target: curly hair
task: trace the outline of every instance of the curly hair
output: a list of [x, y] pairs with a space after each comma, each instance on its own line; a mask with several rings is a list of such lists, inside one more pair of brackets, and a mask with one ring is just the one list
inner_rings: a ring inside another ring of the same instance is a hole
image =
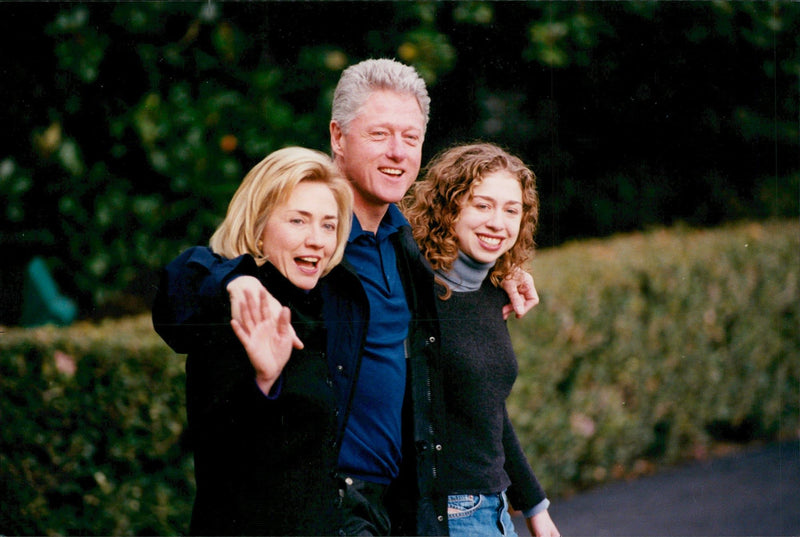
[[502, 255], [496, 262], [491, 274], [491, 280], [496, 286], [516, 268], [521, 266], [532, 256], [535, 245], [534, 236], [538, 221], [539, 202], [536, 187], [536, 175], [519, 159], [493, 143], [478, 143], [457, 145], [440, 152], [424, 168], [421, 180], [417, 181], [401, 203], [401, 208], [411, 224], [414, 237], [422, 252], [434, 270], [450, 271], [458, 255], [459, 247], [455, 231], [455, 225], [459, 218], [462, 206], [469, 201], [475, 188], [485, 176], [503, 170], [519, 180], [522, 192], [523, 211], [518, 239], [511, 249]]

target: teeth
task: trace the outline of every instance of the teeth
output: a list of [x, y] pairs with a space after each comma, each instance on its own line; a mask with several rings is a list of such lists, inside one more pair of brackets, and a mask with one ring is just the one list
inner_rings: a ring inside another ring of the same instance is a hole
[[485, 235], [479, 235], [480, 240], [490, 245], [491, 245], [495, 246], [500, 244], [501, 240], [501, 239], [493, 237], [483, 236]]
[[402, 175], [403, 171], [399, 169], [389, 168], [380, 168], [380, 171], [387, 174], [399, 176]]
[[299, 257], [298, 260], [304, 262], [315, 264], [318, 262], [318, 259], [313, 257]]

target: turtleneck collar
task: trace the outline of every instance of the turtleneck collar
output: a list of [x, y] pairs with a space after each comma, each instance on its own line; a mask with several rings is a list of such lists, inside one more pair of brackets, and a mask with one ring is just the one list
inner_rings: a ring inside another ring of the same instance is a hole
[[436, 271], [437, 275], [441, 277], [448, 285], [453, 292], [462, 292], [477, 291], [494, 265], [494, 262], [486, 263], [480, 263], [459, 250], [458, 255], [453, 265], [452, 269], [448, 272]]
[[271, 262], [267, 261], [259, 268], [260, 279], [265, 283], [269, 291], [279, 302], [283, 303], [287, 301], [302, 303], [316, 293], [312, 292], [319, 287], [319, 283], [314, 289], [308, 290], [303, 289], [296, 286], [281, 272]]

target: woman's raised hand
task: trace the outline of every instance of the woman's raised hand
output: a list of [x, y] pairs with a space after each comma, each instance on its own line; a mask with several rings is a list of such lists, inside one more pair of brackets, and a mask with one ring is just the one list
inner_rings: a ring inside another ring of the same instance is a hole
[[235, 306], [232, 298], [232, 308], [233, 318], [230, 324], [242, 344], [256, 372], [256, 382], [263, 393], [268, 394], [289, 359], [293, 348], [302, 349], [304, 344], [297, 336], [290, 322], [291, 311], [282, 305], [264, 290], [268, 298], [262, 300], [250, 293], [245, 293]]

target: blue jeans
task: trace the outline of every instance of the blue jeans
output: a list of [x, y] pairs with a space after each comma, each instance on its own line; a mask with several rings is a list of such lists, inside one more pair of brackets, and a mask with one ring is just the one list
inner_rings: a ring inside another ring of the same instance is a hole
[[486, 495], [452, 495], [448, 497], [448, 523], [451, 537], [484, 537], [495, 536], [518, 537], [512, 520], [508, 510], [508, 502], [504, 491], [498, 494]]

